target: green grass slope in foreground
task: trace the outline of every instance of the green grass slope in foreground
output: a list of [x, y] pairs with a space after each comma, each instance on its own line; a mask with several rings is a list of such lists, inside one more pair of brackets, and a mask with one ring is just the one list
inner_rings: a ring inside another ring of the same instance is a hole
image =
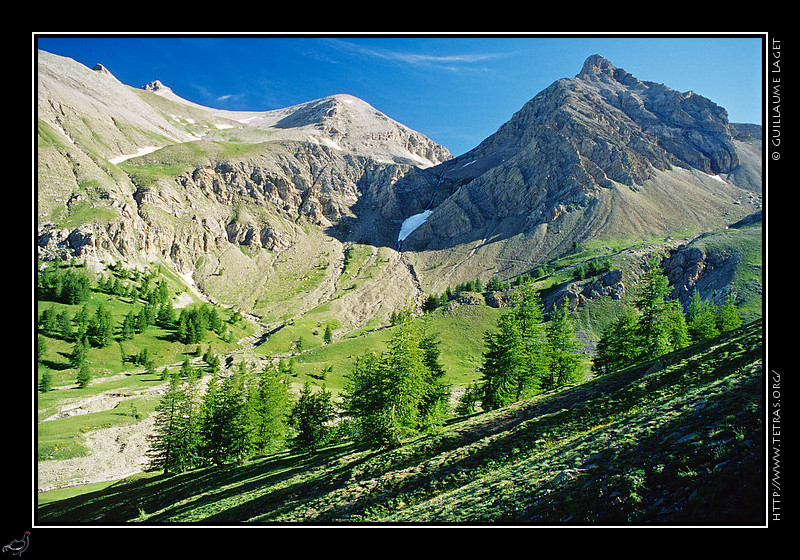
[[762, 324], [760, 320], [718, 338], [647, 363], [499, 410], [452, 422], [440, 435], [422, 437], [393, 450], [366, 450], [347, 445], [328, 448], [314, 457], [285, 453], [267, 456], [238, 467], [198, 470], [167, 478], [155, 473], [143, 474], [92, 493], [39, 505], [37, 515], [39, 523], [188, 522], [222, 524], [245, 522], [269, 523], [414, 522], [442, 523], [641, 524], [757, 525], [764, 523]]

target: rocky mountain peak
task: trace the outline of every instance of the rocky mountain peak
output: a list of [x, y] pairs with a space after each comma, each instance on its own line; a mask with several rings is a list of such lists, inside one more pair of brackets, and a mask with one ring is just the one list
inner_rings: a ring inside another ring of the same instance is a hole
[[156, 93], [163, 93], [172, 92], [172, 90], [168, 87], [158, 80], [155, 80], [142, 87], [144, 90]]
[[612, 76], [616, 68], [612, 63], [602, 56], [598, 54], [595, 54], [590, 56], [585, 60], [581, 71], [577, 76], [580, 77], [599, 74], [602, 73]]
[[590, 83], [602, 83], [606, 85], [611, 85], [622, 86], [626, 88], [640, 89], [645, 86], [641, 82], [628, 72], [620, 68], [615, 67], [609, 60], [598, 54], [593, 54], [586, 59], [580, 72], [576, 76], [576, 78]]
[[[591, 55], [575, 77], [557, 80], [529, 101], [491, 136], [472, 150], [438, 168], [450, 182], [452, 195], [434, 208], [423, 224], [404, 240], [404, 248], [431, 250], [503, 236], [499, 231], [526, 231], [530, 243], [517, 242], [513, 249], [522, 259], [539, 258], [568, 248], [564, 240], [599, 237], [612, 229], [625, 235], [646, 230], [661, 231], [688, 224], [688, 208], [701, 229], [719, 223], [734, 213], [734, 200], [744, 195], [742, 189], [760, 190], [760, 169], [740, 159], [741, 145], [734, 140], [725, 110], [698, 94], [677, 92], [662, 84], [640, 80], [599, 55]], [[667, 206], [660, 197], [671, 199]]]
[[287, 115], [276, 122], [274, 126], [278, 128], [291, 128], [312, 125], [322, 126], [326, 123], [333, 123], [341, 125], [365, 125], [368, 119], [386, 117], [362, 100], [348, 94], [337, 94], [308, 102], [286, 109]]
[[103, 65], [99, 63], [92, 68], [95, 72], [111, 76], [111, 72]]

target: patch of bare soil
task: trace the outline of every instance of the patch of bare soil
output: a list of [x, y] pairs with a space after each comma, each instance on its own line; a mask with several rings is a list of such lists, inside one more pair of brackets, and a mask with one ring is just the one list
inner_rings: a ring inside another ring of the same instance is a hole
[[[45, 491], [63, 487], [120, 479], [143, 470], [146, 465], [147, 437], [153, 430], [153, 417], [151, 416], [131, 425], [100, 429], [86, 434], [85, 444], [88, 451], [86, 456], [62, 460], [38, 461], [37, 466], [37, 491]], [[78, 415], [114, 409], [124, 401], [143, 396], [156, 395], [164, 392], [166, 384], [139, 392], [124, 393], [109, 391], [68, 402], [62, 405], [59, 411], [42, 421], [52, 421]]]
[[37, 486], [39, 492], [70, 486], [120, 479], [144, 470], [147, 462], [146, 454], [148, 449], [147, 435], [153, 432], [153, 415], [131, 425], [108, 428], [88, 433], [86, 437], [87, 456], [68, 459], [38, 462]]

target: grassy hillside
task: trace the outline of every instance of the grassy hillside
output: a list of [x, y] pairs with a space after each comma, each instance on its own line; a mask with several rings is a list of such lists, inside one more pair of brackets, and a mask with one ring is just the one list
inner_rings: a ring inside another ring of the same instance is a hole
[[762, 324], [759, 320], [715, 339], [647, 363], [502, 409], [452, 421], [439, 435], [420, 437], [396, 449], [377, 451], [341, 444], [312, 456], [283, 453], [264, 456], [237, 467], [201, 469], [166, 478], [157, 472], [140, 474], [122, 481], [40, 494], [36, 516], [39, 524], [200, 522], [204, 523], [404, 523], [675, 524], [760, 524], [764, 521]]
[[[75, 270], [91, 278], [91, 290], [86, 300], [72, 305], [46, 298], [37, 300], [36, 313], [40, 321], [45, 311], [71, 319], [69, 331], [75, 331], [75, 315], [84, 308], [92, 318], [101, 305], [108, 310], [113, 324], [114, 342], [104, 347], [89, 345], [85, 360], [90, 372], [91, 381], [86, 387], [79, 387], [76, 380], [79, 369], [70, 359], [77, 338], [74, 332], [64, 334], [57, 320], [55, 326], [38, 325], [38, 346], [41, 353], [37, 361], [35, 384], [39, 387], [45, 375], [49, 377], [51, 390], [37, 393], [36, 400], [37, 429], [36, 434], [37, 460], [62, 460], [88, 455], [84, 434], [100, 429], [132, 424], [148, 416], [156, 407], [164, 381], [161, 374], [165, 368], [176, 369], [186, 358], [196, 363], [201, 362], [199, 348], [221, 354], [233, 352], [239, 347], [239, 340], [254, 334], [253, 325], [244, 320], [233, 321], [233, 310], [217, 307], [227, 329], [224, 338], [209, 330], [199, 343], [185, 343], [175, 340], [175, 329], [152, 325], [122, 341], [118, 333], [126, 315], [143, 312], [144, 300], [137, 296], [110, 293], [97, 288], [99, 276], [83, 268], [63, 265], [60, 270]], [[176, 316], [184, 308], [199, 304], [199, 300], [189, 292], [183, 282], [161, 266], [157, 275], [146, 281], [144, 275], [120, 269], [105, 275], [120, 280], [124, 288], [152, 286], [161, 279], [166, 282]], [[145, 349], [150, 363], [149, 368], [136, 360]]]

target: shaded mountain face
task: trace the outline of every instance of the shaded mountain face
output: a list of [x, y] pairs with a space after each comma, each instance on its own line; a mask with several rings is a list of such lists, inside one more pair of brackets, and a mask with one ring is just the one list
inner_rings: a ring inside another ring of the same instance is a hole
[[[641, 81], [596, 55], [588, 58], [575, 78], [558, 80], [531, 100], [491, 137], [459, 157], [352, 96], [338, 95], [270, 112], [236, 112], [211, 109], [183, 100], [158, 81], [137, 90], [121, 83], [100, 65], [91, 70], [72, 60], [38, 52], [37, 218], [41, 259], [79, 257], [92, 261], [159, 260], [175, 268], [214, 298], [265, 315], [296, 315], [330, 300], [357, 326], [445, 287], [478, 277], [511, 277], [565, 252], [575, 243], [587, 240], [634, 241], [665, 235], [700, 233], [732, 223], [759, 208], [761, 191], [761, 127], [732, 125], [723, 108], [700, 96]], [[342, 293], [346, 254], [354, 245], [368, 246], [376, 269], [353, 289]], [[276, 297], [271, 282], [292, 283], [292, 278], [315, 279], [301, 297]]]
[[567, 250], [572, 243], [592, 239], [642, 239], [655, 236], [705, 231], [724, 226], [757, 209], [740, 202], [761, 198], [760, 127], [751, 130], [728, 123], [726, 110], [693, 92], [680, 93], [660, 84], [641, 81], [597, 54], [588, 58], [575, 78], [558, 80], [533, 98], [493, 135], [474, 149], [431, 170], [439, 175], [446, 196], [438, 199], [426, 221], [404, 240], [403, 249], [419, 251], [429, 263], [436, 257], [432, 253], [455, 247], [462, 254], [485, 255], [485, 263], [472, 269], [503, 271], [490, 260], [499, 257], [519, 260], [532, 266]]

